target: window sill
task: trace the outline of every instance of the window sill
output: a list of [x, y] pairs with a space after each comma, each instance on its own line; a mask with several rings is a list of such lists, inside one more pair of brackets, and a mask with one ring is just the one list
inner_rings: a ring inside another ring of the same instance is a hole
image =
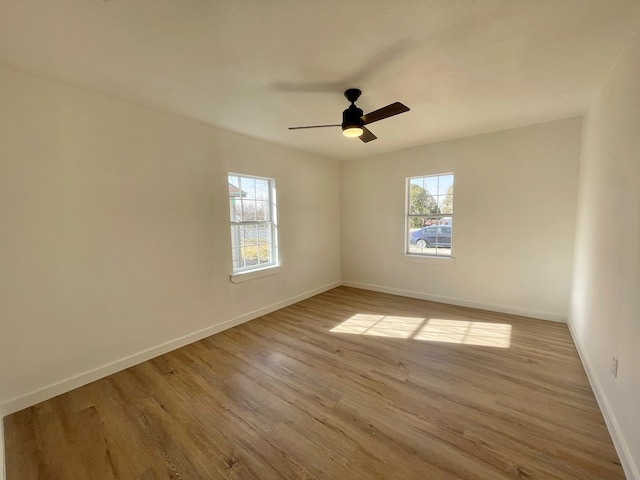
[[439, 265], [454, 265], [456, 261], [455, 257], [449, 256], [437, 256], [417, 255], [403, 254], [401, 257], [403, 262], [412, 263], [426, 264]]
[[233, 283], [241, 283], [255, 279], [269, 276], [277, 274], [281, 271], [281, 265], [272, 265], [264, 268], [242, 272], [230, 275], [230, 281]]

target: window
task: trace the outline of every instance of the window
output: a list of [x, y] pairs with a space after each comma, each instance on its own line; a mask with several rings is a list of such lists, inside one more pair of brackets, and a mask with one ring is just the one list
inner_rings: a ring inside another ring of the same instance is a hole
[[278, 261], [277, 251], [275, 187], [275, 180], [271, 179], [230, 173], [228, 177], [231, 229], [233, 273], [241, 273], [276, 265]]
[[406, 231], [406, 253], [412, 255], [451, 256], [453, 215], [453, 191], [454, 177], [453, 173], [407, 178], [407, 208]]

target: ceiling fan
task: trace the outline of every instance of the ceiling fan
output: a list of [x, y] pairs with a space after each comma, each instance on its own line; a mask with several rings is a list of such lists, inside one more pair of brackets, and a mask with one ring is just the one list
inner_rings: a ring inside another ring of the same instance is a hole
[[352, 88], [345, 91], [344, 94], [351, 104], [343, 113], [343, 124], [317, 125], [307, 126], [289, 127], [290, 130], [331, 127], [342, 127], [343, 135], [347, 137], [358, 137], [366, 143], [378, 138], [369, 130], [364, 126], [372, 123], [399, 114], [409, 111], [411, 109], [400, 102], [396, 102], [364, 115], [362, 109], [358, 108], [355, 103], [362, 93], [360, 89]]

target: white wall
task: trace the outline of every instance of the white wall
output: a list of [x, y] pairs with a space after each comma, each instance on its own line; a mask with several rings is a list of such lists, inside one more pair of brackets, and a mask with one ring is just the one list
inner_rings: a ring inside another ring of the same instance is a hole
[[[640, 479], [640, 40], [636, 41], [619, 60], [589, 112], [585, 127], [583, 156], [581, 161], [578, 215], [570, 322], [571, 328], [629, 478]], [[610, 371], [611, 360], [614, 355], [619, 358], [618, 375], [615, 379]]]
[[[0, 72], [0, 382], [5, 414], [231, 325], [340, 283], [339, 233], [339, 162], [259, 141], [179, 117], [2, 68]], [[228, 281], [231, 268], [227, 171], [275, 177], [278, 190], [280, 247], [283, 266], [280, 274], [239, 284]]]
[[[581, 120], [575, 118], [413, 148], [341, 164], [341, 183], [342, 277], [345, 284], [417, 297], [566, 322], [568, 306], [574, 234], [581, 127]], [[405, 178], [448, 172], [455, 173], [453, 248], [454, 265], [406, 262], [404, 257], [405, 199]]]

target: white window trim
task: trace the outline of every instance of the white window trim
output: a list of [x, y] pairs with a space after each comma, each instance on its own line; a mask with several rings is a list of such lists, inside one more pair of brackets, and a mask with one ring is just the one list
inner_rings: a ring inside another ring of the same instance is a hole
[[250, 270], [236, 273], [230, 275], [230, 281], [235, 284], [269, 276], [275, 275], [281, 272], [281, 265], [271, 265], [263, 268]]
[[420, 254], [405, 254], [407, 253], [401, 255], [401, 260], [406, 263], [430, 264], [433, 265], [455, 265], [456, 261], [456, 257], [450, 256], [440, 255], [440, 256]]

